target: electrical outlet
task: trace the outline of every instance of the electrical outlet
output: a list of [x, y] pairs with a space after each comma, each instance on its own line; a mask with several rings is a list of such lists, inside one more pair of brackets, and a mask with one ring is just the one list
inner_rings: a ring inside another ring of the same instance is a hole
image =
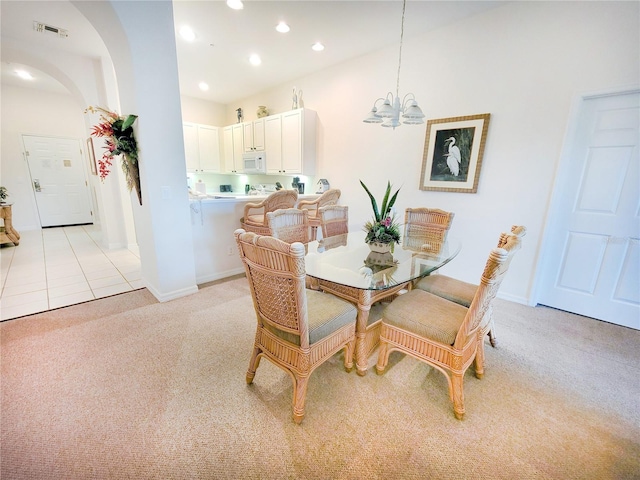
[[229, 246], [227, 251], [227, 255], [230, 256], [232, 256], [234, 252], [232, 246]]

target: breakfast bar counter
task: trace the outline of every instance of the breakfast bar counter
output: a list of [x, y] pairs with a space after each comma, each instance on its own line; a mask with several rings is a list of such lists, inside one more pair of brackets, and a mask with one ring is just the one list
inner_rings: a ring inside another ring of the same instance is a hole
[[[247, 202], [259, 202], [267, 198], [268, 194], [260, 195], [249, 195], [224, 192], [211, 194], [190, 195], [190, 210], [193, 239], [193, 244], [196, 267], [196, 283], [200, 284], [228, 277], [234, 275], [244, 273], [244, 269], [238, 253], [233, 232], [240, 227], [240, 219], [244, 213], [244, 208]], [[301, 194], [297, 199], [316, 199], [319, 194]]]

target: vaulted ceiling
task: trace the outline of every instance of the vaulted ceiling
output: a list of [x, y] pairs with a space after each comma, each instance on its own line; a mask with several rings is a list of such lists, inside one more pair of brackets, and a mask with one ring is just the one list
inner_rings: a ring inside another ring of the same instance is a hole
[[[382, 48], [400, 44], [403, 3], [397, 0], [359, 1], [332, 1], [324, 0], [302, 1], [245, 1], [243, 10], [232, 10], [222, 1], [174, 0], [174, 14], [181, 94], [225, 104]], [[108, 55], [100, 36], [69, 1], [1, 1], [0, 5], [1, 21], [1, 39], [3, 45], [27, 44], [38, 47], [59, 49], [73, 54], [95, 57]], [[499, 1], [429, 1], [409, 0], [406, 5], [404, 32], [405, 39], [504, 4]], [[1, 82], [26, 86], [14, 73], [20, 62], [9, 64], [3, 58]], [[36, 79], [27, 86], [63, 90], [62, 86], [42, 73], [35, 71]], [[35, 32], [34, 21], [67, 31], [69, 36], [62, 37], [47, 30], [43, 33]], [[177, 32], [185, 24], [192, 28], [196, 36], [194, 41], [186, 42]], [[289, 33], [278, 33], [274, 27], [283, 20], [292, 28]], [[253, 52], [261, 56], [262, 63], [256, 67], [250, 64], [248, 58]], [[320, 52], [312, 51], [311, 44], [321, 41], [326, 48]], [[204, 92], [198, 88], [199, 82], [206, 82], [210, 89]]]

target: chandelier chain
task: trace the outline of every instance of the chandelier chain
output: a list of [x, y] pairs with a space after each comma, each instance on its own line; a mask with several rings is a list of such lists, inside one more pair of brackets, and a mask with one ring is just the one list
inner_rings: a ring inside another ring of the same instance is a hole
[[403, 44], [404, 26], [405, 14], [406, 4], [406, 0], [403, 0], [403, 9], [402, 14], [401, 31], [400, 40], [399, 55], [399, 59], [397, 77], [396, 93], [396, 97], [399, 97], [399, 89], [400, 71], [401, 67], [402, 49]]
[[[413, 93], [407, 93], [403, 98], [401, 103], [400, 98], [400, 76], [402, 61], [402, 52], [404, 41], [404, 27], [406, 7], [407, 0], [403, 0], [398, 65], [397, 69], [396, 90], [396, 94], [394, 99], [392, 91], [388, 91], [385, 97], [376, 98], [369, 115], [362, 121], [366, 123], [381, 124], [382, 127], [389, 127], [394, 129], [402, 124], [415, 125], [424, 124], [424, 114], [418, 105], [417, 101]], [[379, 111], [377, 106], [379, 102], [382, 102]], [[402, 122], [399, 120], [402, 115]]]

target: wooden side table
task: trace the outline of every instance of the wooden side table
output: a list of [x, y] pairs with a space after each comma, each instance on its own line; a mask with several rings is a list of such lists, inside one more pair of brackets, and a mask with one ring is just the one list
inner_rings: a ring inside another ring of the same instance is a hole
[[2, 203], [0, 206], [0, 218], [2, 218], [4, 222], [4, 226], [0, 234], [0, 244], [11, 243], [17, 246], [19, 243], [20, 236], [18, 232], [13, 228], [12, 221], [12, 203]]

